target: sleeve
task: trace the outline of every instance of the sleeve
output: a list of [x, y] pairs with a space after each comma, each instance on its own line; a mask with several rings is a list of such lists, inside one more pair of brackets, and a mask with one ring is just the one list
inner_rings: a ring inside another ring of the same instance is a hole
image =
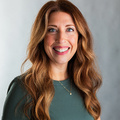
[[27, 92], [24, 90], [19, 81], [19, 79], [17, 76], [11, 83], [8, 89], [7, 95], [4, 105], [3, 109], [2, 120], [28, 120], [28, 119], [25, 115], [23, 111], [25, 102], [25, 97]]

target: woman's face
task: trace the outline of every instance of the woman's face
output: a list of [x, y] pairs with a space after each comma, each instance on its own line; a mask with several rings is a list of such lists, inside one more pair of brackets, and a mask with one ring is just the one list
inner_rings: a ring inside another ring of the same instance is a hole
[[78, 33], [76, 29], [75, 25], [72, 18], [68, 13], [62, 12], [53, 12], [49, 17], [47, 32], [44, 39], [44, 48], [46, 53], [50, 59], [50, 63], [59, 64], [67, 64], [70, 59], [72, 58], [75, 53], [77, 49], [78, 37]]

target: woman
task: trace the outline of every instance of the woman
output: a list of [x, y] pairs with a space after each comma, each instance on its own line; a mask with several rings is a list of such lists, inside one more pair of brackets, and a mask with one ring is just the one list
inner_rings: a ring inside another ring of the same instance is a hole
[[86, 22], [83, 16], [76, 6], [75, 6], [70, 2], [66, 0], [49, 1], [42, 7], [37, 16], [32, 29], [31, 38], [30, 42], [28, 46], [28, 54], [27, 58], [24, 63], [29, 59], [32, 64], [31, 68], [22, 75], [14, 79], [11, 84], [8, 90], [8, 95], [5, 104], [3, 114], [3, 120], [26, 120], [30, 119], [35, 120], [100, 120], [100, 115], [101, 109], [100, 105], [96, 96], [96, 90], [100, 87], [101, 83], [101, 77], [97, 71], [98, 71], [95, 66], [95, 56], [93, 51], [91, 34]]

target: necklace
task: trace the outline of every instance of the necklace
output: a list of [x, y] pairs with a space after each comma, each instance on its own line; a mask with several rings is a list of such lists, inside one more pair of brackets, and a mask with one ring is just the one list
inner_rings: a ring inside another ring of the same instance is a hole
[[72, 91], [71, 93], [72, 87], [72, 80], [71, 82], [71, 86], [69, 91], [60, 81], [59, 82], [61, 85], [61, 87], [62, 85], [64, 89], [66, 89], [67, 93], [68, 91], [70, 95], [72, 95]]

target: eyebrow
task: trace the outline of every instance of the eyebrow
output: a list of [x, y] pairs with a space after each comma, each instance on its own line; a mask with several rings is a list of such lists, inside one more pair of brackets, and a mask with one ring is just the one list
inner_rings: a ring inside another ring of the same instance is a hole
[[54, 25], [48, 25], [49, 28], [49, 26], [56, 27], [58, 26]]
[[[64, 27], [68, 27], [71, 26], [75, 27], [75, 25], [73, 24], [68, 24]], [[51, 25], [53, 24], [47, 26], [50, 27], [50, 26], [53, 27], [57, 27], [57, 25]]]
[[65, 26], [67, 27], [72, 26], [76, 27], [75, 26], [74, 24], [69, 24], [67, 25]]

